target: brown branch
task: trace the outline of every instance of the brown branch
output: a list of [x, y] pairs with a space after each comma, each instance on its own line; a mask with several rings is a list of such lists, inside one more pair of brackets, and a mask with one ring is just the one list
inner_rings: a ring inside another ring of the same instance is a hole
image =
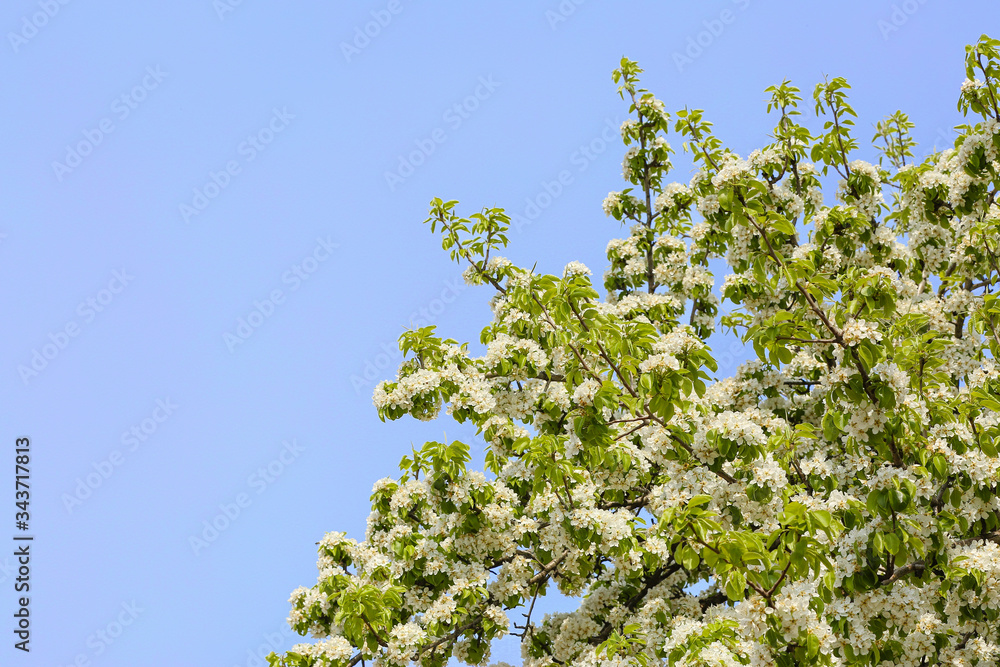
[[365, 626], [373, 635], [380, 646], [384, 647], [388, 646], [387, 641], [381, 637], [377, 631], [372, 627], [368, 619], [362, 614], [361, 618], [364, 622]]
[[772, 587], [767, 591], [766, 598], [770, 601], [773, 595], [777, 590], [780, 585], [786, 577], [789, 569], [792, 562], [791, 554], [789, 554], [788, 562], [782, 572], [778, 579]]
[[793, 457], [791, 459], [792, 464], [800, 478], [800, 479], [806, 488], [810, 496], [814, 494], [814, 490], [805, 474], [803, 472], [797, 459]]
[[979, 536], [957, 540], [955, 544], [962, 546], [967, 546], [975, 543], [979, 541], [988, 541], [1000, 545], [1000, 531], [993, 531], [995, 532], [985, 533]]
[[728, 601], [728, 597], [723, 591], [718, 591], [708, 596], [700, 599], [699, 600], [699, 604], [703, 613], [710, 607], [715, 605], [722, 604]]
[[879, 577], [878, 586], [889, 585], [894, 583], [907, 575], [916, 573], [918, 574], [923, 572], [925, 568], [925, 563], [920, 560], [911, 563], [896, 570], [890, 574], [885, 574]]
[[806, 344], [832, 344], [839, 342], [835, 339], [805, 339], [788, 336], [780, 336], [775, 339], [778, 340], [785, 340], [803, 343]]

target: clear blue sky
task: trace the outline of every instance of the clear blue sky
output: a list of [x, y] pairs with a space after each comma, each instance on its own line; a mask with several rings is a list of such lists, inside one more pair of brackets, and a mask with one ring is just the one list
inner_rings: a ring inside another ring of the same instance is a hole
[[[493, 204], [535, 218], [513, 232], [509, 258], [551, 273], [578, 259], [603, 274], [605, 244], [624, 232], [600, 211], [606, 192], [622, 188], [618, 126], [627, 113], [609, 76], [623, 54], [645, 67], [644, 83], [672, 108], [703, 107], [722, 138], [743, 155], [764, 142], [774, 120], [766, 118], [763, 89], [788, 77], [808, 93], [824, 75], [848, 77], [864, 141], [874, 122], [899, 108], [911, 114], [922, 149], [944, 145], [955, 122], [964, 46], [986, 31], [1000, 36], [995, 3], [925, 0], [818, 3], [752, 0], [697, 2], [348, 2], [7, 0], [0, 9], [0, 156], [0, 638], [3, 665], [225, 666], [256, 664], [247, 653], [270, 640], [287, 649], [293, 640], [282, 632], [291, 589], [315, 582], [315, 544], [330, 529], [363, 535], [371, 484], [390, 473], [413, 442], [472, 436], [453, 422], [380, 424], [369, 400], [375, 381], [394, 374], [393, 342], [406, 325], [432, 323], [452, 338], [474, 341], [488, 317], [487, 290], [467, 287], [423, 222], [431, 197], [458, 198], [465, 213]], [[13, 440], [31, 436], [32, 653], [23, 656], [13, 645]], [[744, 355], [738, 344], [722, 340], [713, 343], [728, 374]], [[566, 185], [550, 200], [543, 196], [563, 170]], [[676, 179], [687, 182], [689, 163], [678, 156]], [[535, 215], [527, 200], [546, 205]]]

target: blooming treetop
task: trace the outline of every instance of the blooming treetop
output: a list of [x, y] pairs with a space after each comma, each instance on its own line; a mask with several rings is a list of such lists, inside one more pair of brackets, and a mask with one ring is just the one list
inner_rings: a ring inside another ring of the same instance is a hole
[[[822, 130], [800, 124], [800, 91], [786, 82], [767, 90], [776, 120], [772, 143], [742, 158], [724, 147], [698, 109], [667, 114], [663, 103], [638, 85], [638, 65], [624, 58], [613, 77], [633, 116], [621, 126], [628, 189], [608, 194], [603, 210], [631, 228], [628, 238], [610, 241], [602, 301], [586, 266], [572, 261], [561, 276], [535, 274], [496, 255], [507, 243], [508, 216], [495, 207], [461, 218], [453, 201], [433, 200], [428, 221], [470, 282], [491, 287], [493, 318], [480, 335], [487, 352], [479, 357], [427, 326], [399, 338], [405, 358], [394, 381], [379, 384], [373, 397], [381, 419], [433, 419], [443, 407], [456, 421], [473, 423], [489, 444], [484, 473], [470, 469], [467, 444], [429, 442], [402, 460], [400, 477], [377, 481], [364, 542], [331, 532], [320, 542], [317, 584], [292, 593], [290, 625], [317, 640], [269, 658], [270, 665], [350, 667], [368, 659], [387, 667], [413, 662], [438, 667], [453, 657], [473, 665], [488, 663], [491, 641], [509, 632], [521, 636], [524, 664], [531, 667], [621, 665], [996, 665], [1000, 659], [1000, 462], [995, 441], [1000, 433], [1000, 303], [994, 290], [1000, 280], [1000, 90], [1000, 42], [984, 36], [968, 50], [958, 108], [970, 118], [952, 148], [916, 161], [907, 116], [899, 111], [876, 125], [877, 164], [857, 159], [859, 141], [843, 78], [816, 85], [812, 99]], [[753, 346], [757, 358], [741, 366], [734, 377], [710, 383], [716, 365], [705, 342], [718, 321]], [[663, 138], [672, 125], [699, 168], [688, 184], [666, 182], [672, 148]], [[553, 589], [582, 599], [577, 611], [532, 617], [535, 599]], [[720, 319], [712, 258], [724, 258], [729, 268], [720, 292], [737, 307]], [[839, 180], [835, 194], [823, 194], [822, 183]]]

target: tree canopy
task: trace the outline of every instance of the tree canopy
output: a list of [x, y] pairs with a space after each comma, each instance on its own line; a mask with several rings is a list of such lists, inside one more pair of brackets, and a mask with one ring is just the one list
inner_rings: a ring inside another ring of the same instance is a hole
[[[434, 419], [443, 409], [457, 421], [472, 423], [488, 444], [481, 470], [474, 470], [468, 444], [428, 442], [401, 461], [400, 475], [376, 482], [364, 542], [331, 532], [319, 542], [318, 581], [291, 594], [290, 625], [315, 640], [269, 658], [271, 666], [443, 665], [453, 657], [476, 666], [489, 662], [491, 642], [510, 632], [521, 637], [524, 664], [529, 667], [659, 665], [995, 665], [1000, 659], [1000, 372], [995, 361], [1000, 349], [1000, 208], [996, 201], [1000, 170], [1000, 42], [984, 35], [967, 53], [957, 108], [966, 116], [952, 148], [916, 159], [911, 120], [899, 111], [876, 123], [865, 162], [846, 80], [832, 77], [816, 86], [808, 102], [788, 80], [768, 89], [768, 110], [776, 119], [771, 143], [743, 158], [726, 147], [700, 109], [668, 113], [663, 102], [640, 86], [638, 64], [624, 58], [612, 76], [631, 116], [621, 127], [627, 188], [607, 195], [603, 211], [628, 228], [629, 237], [608, 243], [602, 296], [586, 265], [571, 261], [561, 276], [536, 273], [502, 258], [510, 220], [500, 207], [462, 216], [457, 201], [432, 200], [428, 222], [469, 282], [491, 290], [493, 319], [482, 330], [483, 357], [429, 327], [408, 331], [398, 341], [405, 356], [395, 379], [378, 384], [373, 399], [381, 419]], [[751, 346], [754, 358], [721, 380], [707, 340], [717, 326]], [[665, 136], [678, 133], [697, 168], [688, 184], [667, 181], [673, 151]], [[581, 600], [576, 611], [534, 617], [534, 600], [552, 590]], [[717, 293], [734, 306], [722, 316]]]

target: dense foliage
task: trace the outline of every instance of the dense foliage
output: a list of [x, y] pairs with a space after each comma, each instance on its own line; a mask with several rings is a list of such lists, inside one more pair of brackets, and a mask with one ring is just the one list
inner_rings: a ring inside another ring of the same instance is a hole
[[[860, 140], [843, 78], [816, 85], [811, 103], [822, 130], [800, 124], [801, 91], [786, 82], [768, 89], [774, 141], [743, 159], [725, 147], [698, 109], [667, 114], [663, 103], [639, 86], [640, 67], [624, 58], [613, 77], [632, 117], [621, 126], [628, 189], [608, 194], [603, 210], [630, 228], [629, 237], [609, 242], [603, 299], [582, 263], [569, 263], [562, 276], [536, 274], [496, 255], [507, 243], [508, 216], [496, 207], [462, 218], [454, 201], [433, 200], [428, 221], [454, 260], [467, 266], [466, 280], [493, 289], [493, 321], [482, 330], [483, 357], [425, 327], [402, 335], [399, 347], [406, 355], [395, 380], [378, 385], [373, 399], [382, 419], [433, 419], [441, 410], [476, 427], [488, 443], [484, 473], [470, 469], [467, 444], [429, 442], [401, 461], [401, 476], [376, 482], [364, 542], [329, 532], [319, 545], [319, 582], [292, 594], [291, 626], [318, 641], [269, 658], [272, 666], [445, 664], [452, 656], [474, 665], [488, 663], [491, 641], [509, 632], [521, 636], [524, 665], [995, 665], [1000, 659], [1000, 471], [1000, 371], [994, 361], [1000, 350], [1000, 208], [996, 201], [1000, 169], [1000, 42], [984, 36], [967, 54], [958, 107], [969, 118], [951, 148], [914, 161], [909, 118], [899, 111], [876, 125], [877, 164], [857, 159]], [[718, 324], [753, 347], [756, 358], [720, 382], [707, 340]], [[679, 132], [698, 169], [688, 184], [666, 182], [673, 151], [663, 136]], [[553, 589], [581, 599], [577, 611], [533, 618], [534, 599]], [[715, 290], [736, 307], [724, 317]], [[723, 282], [709, 270], [729, 266]]]

